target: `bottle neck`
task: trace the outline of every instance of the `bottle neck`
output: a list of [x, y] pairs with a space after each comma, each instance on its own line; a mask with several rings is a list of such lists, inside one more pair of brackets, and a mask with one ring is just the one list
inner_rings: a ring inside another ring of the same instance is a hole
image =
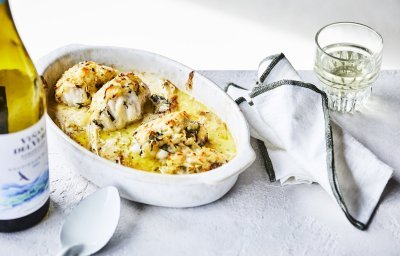
[[[6, 27], [7, 30], [10, 25], [13, 27], [14, 27], [13, 21], [8, 0], [0, 0], [0, 18], [2, 22], [5, 22]], [[2, 30], [4, 30], [3, 26], [2, 25]]]
[[18, 38], [18, 35], [15, 28], [10, 9], [9, 4], [7, 0], [0, 0], [0, 19], [1, 29], [0, 38], [9, 37], [10, 37], [11, 34], [13, 37], [17, 36]]
[[0, 25], [1, 23], [0, 32], [0, 54], [1, 58], [0, 65], [0, 70], [5, 69], [24, 69], [30, 74], [33, 66], [21, 40], [19, 36], [16, 28], [14, 24], [9, 5], [7, 0], [0, 0]]

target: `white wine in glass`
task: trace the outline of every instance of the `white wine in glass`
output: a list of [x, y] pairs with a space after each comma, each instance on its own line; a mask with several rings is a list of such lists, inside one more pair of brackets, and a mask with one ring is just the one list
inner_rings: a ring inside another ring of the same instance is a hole
[[367, 102], [372, 90], [372, 85], [378, 77], [382, 60], [383, 41], [381, 36], [374, 30], [364, 25], [350, 22], [341, 22], [328, 25], [322, 28], [317, 34], [315, 39], [317, 47], [314, 69], [318, 78], [322, 83], [322, 89], [327, 95], [330, 109], [342, 112], [352, 112], [360, 109]]

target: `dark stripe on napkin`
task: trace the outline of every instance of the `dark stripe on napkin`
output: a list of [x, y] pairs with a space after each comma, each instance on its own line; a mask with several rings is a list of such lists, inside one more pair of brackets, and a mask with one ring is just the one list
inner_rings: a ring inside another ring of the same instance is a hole
[[263, 60], [264, 62], [267, 59], [273, 59], [270, 64], [269, 64], [267, 68], [260, 77], [259, 80], [260, 83], [263, 84], [266, 78], [270, 73], [277, 63], [285, 57], [286, 56], [282, 53], [281, 53], [277, 55], [270, 56]]
[[232, 82], [231, 82], [229, 83], [228, 83], [226, 87], [225, 86], [224, 90], [226, 93], [231, 85], [232, 86], [243, 90], [247, 90], [247, 89], [236, 84]]
[[239, 98], [235, 100], [236, 104], [240, 105], [242, 103], [247, 100], [243, 97], [239, 97]]
[[[261, 152], [262, 157], [263, 157], [265, 169], [269, 178], [270, 182], [275, 182], [276, 180], [276, 178], [272, 163], [271, 159], [270, 158], [266, 147], [263, 141], [257, 139], [258, 147]], [[239, 105], [244, 102], [246, 102], [246, 99], [243, 97], [240, 97], [234, 101]], [[241, 87], [233, 83], [230, 83], [231, 85], [236, 87], [241, 88]], [[249, 105], [253, 105], [255, 103], [251, 102], [250, 101]]]
[[262, 140], [257, 140], [258, 147], [261, 152], [264, 162], [265, 169], [269, 177], [270, 182], [275, 182], [276, 180], [276, 178], [272, 163], [272, 162], [269, 156], [267, 148]]

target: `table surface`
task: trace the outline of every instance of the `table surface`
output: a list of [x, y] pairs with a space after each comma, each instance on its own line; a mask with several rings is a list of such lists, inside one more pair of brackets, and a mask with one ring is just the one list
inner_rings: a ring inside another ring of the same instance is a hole
[[[258, 255], [398, 255], [400, 250], [400, 191], [399, 187], [400, 153], [400, 71], [383, 71], [374, 86], [373, 94], [368, 105], [363, 111], [353, 115], [334, 114], [337, 121], [377, 155], [381, 159], [393, 167], [395, 172], [382, 197], [382, 201], [368, 230], [360, 232], [350, 224], [332, 199], [317, 185], [297, 185], [281, 187], [278, 183], [269, 183], [255, 140], [252, 144], [257, 153], [257, 159], [247, 171], [240, 175], [237, 183], [230, 192], [221, 199], [211, 204], [199, 207], [183, 209], [163, 208], [122, 200], [121, 216], [117, 230], [110, 242], [98, 255]], [[46, 219], [34, 228], [21, 232], [10, 234], [0, 234], [0, 255], [54, 255], [60, 249], [59, 232], [64, 219], [79, 201], [97, 189], [95, 186], [72, 171], [68, 162], [49, 137], [49, 148], [51, 179], [51, 210]], [[255, 71], [201, 71], [204, 75], [215, 81], [221, 87], [232, 81], [240, 84], [253, 83], [255, 79]], [[305, 81], [317, 82], [311, 71], [300, 72]]]

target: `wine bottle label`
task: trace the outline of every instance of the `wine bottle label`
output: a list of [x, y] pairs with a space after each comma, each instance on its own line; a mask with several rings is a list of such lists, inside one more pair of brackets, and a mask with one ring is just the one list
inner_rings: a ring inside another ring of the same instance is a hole
[[0, 220], [16, 219], [27, 215], [39, 209], [49, 199], [49, 173], [46, 134], [46, 127], [45, 114], [40, 121], [34, 125], [24, 130], [18, 132], [7, 134], [0, 134]]

